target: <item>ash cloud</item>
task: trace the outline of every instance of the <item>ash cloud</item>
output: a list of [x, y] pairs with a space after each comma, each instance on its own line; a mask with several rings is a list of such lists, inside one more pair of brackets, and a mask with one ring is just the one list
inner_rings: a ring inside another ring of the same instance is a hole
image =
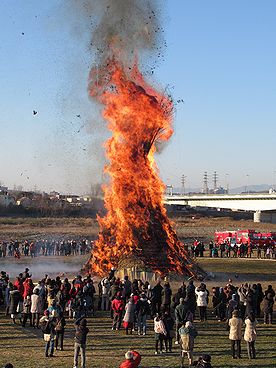
[[97, 58], [96, 62], [102, 65], [105, 61], [114, 56], [114, 50], [120, 52], [120, 60], [125, 62], [125, 66], [133, 64], [134, 59], [137, 54], [146, 51], [153, 51], [157, 50], [160, 44], [160, 33], [161, 27], [159, 23], [159, 12], [158, 3], [153, 0], [99, 0], [95, 2], [95, 16], [98, 20], [92, 34], [91, 45], [96, 51]]

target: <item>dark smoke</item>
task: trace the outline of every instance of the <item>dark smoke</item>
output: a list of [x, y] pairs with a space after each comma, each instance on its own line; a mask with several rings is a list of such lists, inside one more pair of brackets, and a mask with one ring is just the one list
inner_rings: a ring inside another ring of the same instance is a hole
[[136, 55], [146, 51], [152, 51], [157, 50], [160, 40], [159, 10], [156, 1], [152, 0], [98, 0], [93, 2], [96, 10], [95, 19], [98, 19], [97, 24], [94, 29], [92, 38], [91, 45], [96, 52], [97, 58], [96, 62], [101, 65], [109, 59], [113, 57], [114, 51], [119, 51], [120, 55], [120, 60], [125, 62], [125, 66], [132, 65]]

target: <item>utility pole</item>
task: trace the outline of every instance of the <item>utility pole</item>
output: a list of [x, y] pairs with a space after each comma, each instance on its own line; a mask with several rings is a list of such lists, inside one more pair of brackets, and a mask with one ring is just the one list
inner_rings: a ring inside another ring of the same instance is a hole
[[225, 175], [225, 187], [227, 195], [229, 192], [229, 184], [228, 179], [229, 175], [227, 172]]
[[203, 190], [204, 194], [208, 194], [208, 176], [207, 172], [204, 172], [203, 181]]
[[217, 189], [217, 187], [218, 175], [216, 171], [214, 171], [213, 176], [213, 182], [214, 186], [213, 188], [214, 190], [214, 194], [215, 192]]
[[186, 178], [187, 176], [183, 175], [185, 174], [182, 174], [181, 179], [182, 190], [182, 194], [185, 194], [185, 184]]

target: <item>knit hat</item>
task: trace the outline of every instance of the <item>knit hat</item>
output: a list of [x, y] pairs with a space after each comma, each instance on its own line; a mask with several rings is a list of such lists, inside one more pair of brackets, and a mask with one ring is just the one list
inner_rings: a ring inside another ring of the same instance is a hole
[[127, 360], [131, 360], [133, 357], [133, 353], [131, 351], [127, 351], [125, 354], [125, 359]]

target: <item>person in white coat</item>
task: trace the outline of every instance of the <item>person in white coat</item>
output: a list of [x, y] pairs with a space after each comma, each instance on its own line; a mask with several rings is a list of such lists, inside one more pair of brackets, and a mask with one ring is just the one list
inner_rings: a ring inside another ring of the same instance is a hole
[[34, 289], [34, 291], [32, 295], [31, 296], [31, 311], [32, 321], [32, 325], [34, 328], [38, 328], [39, 324], [39, 318], [41, 311], [40, 309], [41, 305], [41, 298], [39, 295], [39, 289]]
[[200, 321], [204, 321], [207, 320], [207, 314], [208, 296], [208, 292], [206, 289], [206, 285], [202, 283], [197, 289], [196, 287], [195, 293], [197, 297], [197, 305], [199, 309], [199, 311]]
[[255, 316], [252, 311], [246, 318], [245, 321], [245, 326], [244, 339], [247, 343], [247, 347], [248, 357], [250, 359], [256, 359], [255, 342], [257, 334], [256, 331], [256, 326], [257, 322], [256, 321]]

